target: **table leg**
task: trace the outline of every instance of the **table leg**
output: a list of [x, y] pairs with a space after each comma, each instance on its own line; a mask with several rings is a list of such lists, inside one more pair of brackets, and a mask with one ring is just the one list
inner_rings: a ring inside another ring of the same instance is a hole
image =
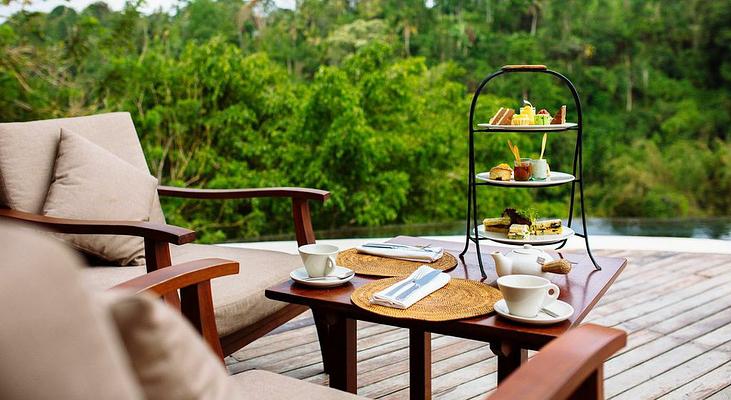
[[330, 387], [353, 393], [357, 393], [357, 343], [356, 320], [351, 319], [342, 314], [332, 314], [328, 313], [328, 319], [330, 323], [328, 349], [330, 366], [329, 379]]
[[422, 330], [416, 329], [410, 329], [409, 333], [410, 343], [409, 350], [410, 384], [410, 400], [421, 399], [431, 399], [431, 334]]
[[330, 341], [330, 324], [327, 319], [327, 314], [322, 310], [312, 307], [312, 311], [320, 346], [324, 372], [329, 374], [332, 370], [331, 359], [332, 357], [329, 345]]
[[492, 351], [497, 357], [497, 371], [498, 385], [506, 379], [511, 373], [519, 368], [523, 362], [527, 360], [527, 350], [519, 347], [509, 342], [503, 341], [501, 342], [491, 342], [490, 347]]

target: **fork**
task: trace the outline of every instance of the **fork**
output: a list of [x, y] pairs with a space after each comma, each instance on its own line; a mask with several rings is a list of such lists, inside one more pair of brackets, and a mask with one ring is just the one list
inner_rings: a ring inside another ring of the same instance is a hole
[[387, 293], [386, 292], [385, 296], [389, 297], [394, 295], [404, 288], [408, 285], [413, 285], [419, 279], [424, 276], [424, 271], [422, 270], [415, 276], [411, 279], [401, 284]]

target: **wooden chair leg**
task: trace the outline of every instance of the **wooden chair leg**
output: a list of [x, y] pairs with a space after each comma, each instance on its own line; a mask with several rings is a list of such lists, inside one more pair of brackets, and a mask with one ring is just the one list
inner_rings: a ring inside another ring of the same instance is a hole
[[603, 375], [603, 367], [600, 368], [591, 373], [582, 383], [570, 397], [569, 400], [604, 400]]

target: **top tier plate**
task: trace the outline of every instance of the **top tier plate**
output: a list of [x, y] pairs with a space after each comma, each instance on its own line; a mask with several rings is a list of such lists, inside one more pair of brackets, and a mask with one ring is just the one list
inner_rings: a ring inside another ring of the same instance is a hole
[[568, 130], [577, 127], [576, 123], [553, 124], [547, 125], [495, 125], [484, 123], [480, 123], [478, 127], [487, 129], [491, 131], [521, 132], [535, 132], [558, 131]]

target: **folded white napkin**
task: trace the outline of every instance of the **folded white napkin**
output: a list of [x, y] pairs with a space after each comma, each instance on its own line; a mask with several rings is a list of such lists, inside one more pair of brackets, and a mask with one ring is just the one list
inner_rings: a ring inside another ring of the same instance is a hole
[[[422, 265], [407, 278], [396, 283], [383, 290], [376, 292], [371, 300], [371, 303], [401, 309], [406, 309], [425, 297], [446, 285], [451, 279], [450, 275], [442, 272], [435, 276], [427, 283], [412, 292], [404, 298], [398, 299], [399, 295], [410, 290], [413, 286], [412, 281], [417, 278], [426, 276], [430, 272], [436, 270], [426, 265]], [[398, 287], [401, 289], [392, 294], [391, 292]], [[402, 285], [407, 282], [410, 284]]]
[[[443, 248], [439, 247], [432, 247], [424, 248], [412, 246], [398, 245], [394, 246], [401, 246], [396, 248], [374, 247], [368, 247], [368, 243], [364, 246], [359, 246], [355, 248], [359, 253], [363, 253], [372, 255], [418, 262], [426, 262], [430, 263], [440, 259], [443, 255]], [[388, 243], [374, 243], [374, 245], [385, 246], [392, 245]]]

